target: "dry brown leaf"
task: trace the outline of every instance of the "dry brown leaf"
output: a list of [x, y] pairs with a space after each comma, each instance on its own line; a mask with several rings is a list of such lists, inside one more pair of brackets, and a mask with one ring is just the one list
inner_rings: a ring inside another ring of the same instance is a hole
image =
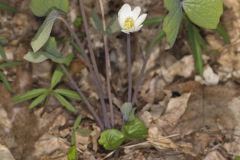
[[240, 106], [239, 108], [240, 104], [240, 97], [237, 97], [235, 98], [230, 102], [228, 106], [233, 113], [234, 116], [237, 122], [233, 132], [233, 135], [235, 135], [233, 139], [235, 140], [232, 142], [226, 143], [224, 146], [227, 151], [232, 154], [236, 155], [240, 155], [240, 146], [239, 141], [240, 143], [240, 136], [239, 138], [240, 132]]
[[157, 127], [153, 127], [149, 128], [147, 141], [152, 145], [157, 148], [160, 149], [174, 149], [174, 150], [178, 148], [176, 144], [171, 140], [167, 138], [162, 136], [162, 135], [158, 129]]
[[156, 122], [158, 127], [163, 129], [164, 128], [168, 128], [168, 129], [175, 126], [180, 118], [184, 113], [187, 107], [188, 101], [191, 95], [191, 93], [185, 93], [187, 94], [183, 94], [182, 96], [170, 99], [169, 103], [168, 104], [167, 108], [163, 116], [160, 117]]

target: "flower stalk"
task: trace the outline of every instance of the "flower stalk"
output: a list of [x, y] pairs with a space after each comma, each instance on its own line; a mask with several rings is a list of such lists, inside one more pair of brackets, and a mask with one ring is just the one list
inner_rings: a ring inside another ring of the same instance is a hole
[[132, 96], [132, 75], [131, 71], [132, 65], [132, 60], [131, 45], [131, 35], [129, 34], [127, 34], [127, 66], [128, 70], [127, 68], [128, 72], [128, 102], [131, 102]]

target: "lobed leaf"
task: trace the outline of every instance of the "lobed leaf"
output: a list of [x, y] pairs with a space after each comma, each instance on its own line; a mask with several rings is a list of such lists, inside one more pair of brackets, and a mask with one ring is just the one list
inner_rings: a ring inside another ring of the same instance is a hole
[[220, 19], [221, 14], [222, 16], [223, 10], [223, 0], [183, 0], [182, 5], [185, 12], [190, 20], [195, 24], [201, 27], [209, 29], [216, 29]]
[[164, 2], [165, 8], [169, 11], [168, 15], [164, 18], [163, 23], [163, 31], [165, 32], [167, 39], [167, 40], [171, 47], [173, 46], [176, 40], [179, 30], [183, 16], [181, 5], [181, 2], [178, 0], [164, 0]]
[[100, 136], [100, 139], [98, 140], [99, 144], [103, 146], [106, 150], [114, 150], [118, 148], [122, 144], [125, 139], [125, 137], [123, 133], [118, 130], [114, 129], [108, 129], [104, 131], [103, 131]]
[[30, 8], [34, 15], [41, 17], [46, 16], [49, 12], [50, 11], [52, 10], [50, 9], [57, 9], [62, 11], [66, 13], [67, 11], [68, 13], [69, 8], [69, 4], [68, 0], [31, 0], [30, 7]]
[[148, 134], [148, 130], [145, 125], [140, 119], [135, 117], [133, 120], [129, 121], [123, 126], [122, 131], [127, 139], [133, 140], [136, 139], [142, 139], [146, 138]]

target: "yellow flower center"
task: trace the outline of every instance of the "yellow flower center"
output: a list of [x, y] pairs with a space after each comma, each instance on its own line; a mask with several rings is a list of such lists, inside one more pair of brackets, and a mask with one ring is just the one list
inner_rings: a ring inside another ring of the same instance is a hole
[[127, 17], [124, 23], [124, 28], [127, 30], [132, 29], [130, 28], [134, 27], [134, 20], [132, 18], [128, 17], [128, 19]]

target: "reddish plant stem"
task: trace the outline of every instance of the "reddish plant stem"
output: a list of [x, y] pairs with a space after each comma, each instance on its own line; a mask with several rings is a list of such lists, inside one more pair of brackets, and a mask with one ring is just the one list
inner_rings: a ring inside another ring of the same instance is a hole
[[131, 60], [132, 61], [131, 46], [131, 37], [130, 33], [128, 34], [127, 35], [127, 66], [128, 70], [127, 68], [128, 72], [128, 102], [131, 102], [132, 96], [132, 75], [131, 70], [132, 66], [131, 62], [132, 64]]
[[99, 0], [101, 11], [103, 27], [104, 32], [103, 35], [104, 44], [105, 54], [105, 60], [106, 72], [107, 88], [109, 104], [110, 112], [111, 127], [115, 126], [114, 125], [114, 115], [112, 99], [111, 86], [110, 82], [111, 80], [111, 66], [109, 54], [108, 40], [106, 32], [106, 23], [104, 13], [103, 3], [102, 0]]
[[[57, 18], [60, 19], [65, 25], [77, 43], [77, 44], [79, 47], [83, 56], [82, 58], [79, 54], [76, 55], [80, 58], [85, 60], [83, 61], [85, 61], [88, 68], [89, 68], [90, 74], [92, 76], [90, 76], [93, 82], [96, 87], [96, 90], [100, 98], [101, 103], [101, 107], [104, 108], [105, 103], [104, 102], [103, 96], [103, 92], [100, 85], [97, 81], [97, 76], [94, 71], [93, 68], [92, 63], [91, 65], [90, 60], [89, 58], [85, 52], [83, 48], [84, 48], [81, 42], [80, 41], [80, 40], [74, 31], [68, 24], [65, 20], [65, 19], [61, 17]], [[105, 121], [107, 121], [106, 118]], [[101, 110], [103, 110], [102, 108]]]
[[104, 129], [104, 125], [101, 120], [99, 116], [96, 111], [95, 111], [93, 106], [90, 104], [88, 100], [80, 89], [77, 84], [67, 70], [64, 65], [60, 65], [62, 69], [67, 77], [69, 79], [70, 83], [72, 86], [78, 93], [81, 97], [83, 101], [87, 106], [88, 110], [90, 111], [94, 118], [97, 122], [99, 126], [101, 129], [102, 130]]
[[94, 72], [96, 76], [96, 83], [97, 81], [99, 88], [100, 86], [101, 94], [98, 96], [100, 96], [100, 100], [102, 104], [102, 111], [104, 122], [106, 128], [110, 128], [110, 124], [109, 119], [107, 115], [107, 111], [105, 102], [104, 101], [104, 95], [102, 94], [103, 90], [102, 86], [100, 84], [100, 80], [99, 73], [97, 65], [95, 56], [93, 50], [93, 46], [90, 38], [90, 34], [87, 20], [84, 8], [83, 1], [81, 0], [79, 0], [80, 7], [82, 18], [83, 16], [83, 21], [84, 27], [86, 34], [86, 36], [88, 44], [88, 48], [90, 53], [90, 57], [93, 67]]

